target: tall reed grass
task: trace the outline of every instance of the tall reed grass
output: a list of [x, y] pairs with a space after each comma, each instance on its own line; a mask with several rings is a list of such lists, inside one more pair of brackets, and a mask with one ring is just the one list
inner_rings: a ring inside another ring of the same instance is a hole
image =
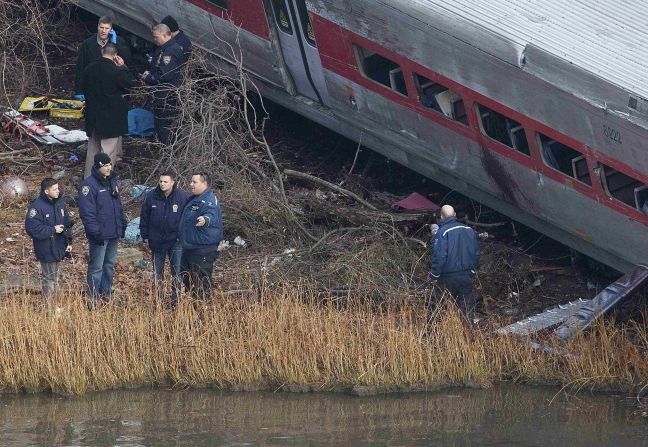
[[488, 385], [501, 380], [626, 389], [648, 381], [648, 341], [646, 327], [601, 325], [563, 346], [548, 341], [544, 349], [533, 349], [527, 339], [494, 336], [491, 332], [467, 327], [452, 305], [439, 305], [428, 324], [426, 310], [422, 303], [377, 306], [349, 297], [343, 306], [336, 300], [324, 300], [307, 284], [265, 287], [248, 296], [215, 296], [214, 301], [193, 306], [186, 299], [174, 312], [164, 310], [149, 294], [139, 292], [92, 311], [87, 310], [80, 291], [57, 297], [52, 305], [43, 305], [39, 297], [18, 293], [0, 302], [0, 390], [8, 392], [51, 390], [62, 393], [80, 394], [92, 390], [141, 385], [210, 386], [234, 389], [355, 390], [395, 391], [427, 389], [448, 385]]

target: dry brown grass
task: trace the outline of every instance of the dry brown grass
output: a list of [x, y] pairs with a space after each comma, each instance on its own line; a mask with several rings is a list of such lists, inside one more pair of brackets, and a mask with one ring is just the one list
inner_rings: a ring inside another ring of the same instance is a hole
[[[350, 295], [344, 307], [334, 300], [322, 300], [314, 288], [305, 285], [265, 286], [246, 296], [232, 297], [216, 296], [214, 303], [194, 307], [185, 301], [175, 312], [163, 311], [148, 295], [130, 296], [92, 312], [85, 308], [80, 292], [58, 297], [55, 306], [40, 306], [39, 298], [20, 294], [4, 299], [0, 308], [0, 388], [5, 391], [42, 390], [76, 394], [108, 388], [145, 385], [210, 386], [238, 389], [255, 389], [346, 390], [361, 387], [383, 391], [427, 389], [447, 385], [488, 385], [501, 380], [607, 388], [630, 389], [648, 380], [646, 327], [616, 328], [601, 324], [593, 331], [561, 347], [548, 342], [553, 351], [534, 350], [525, 339], [495, 337], [487, 331], [467, 328], [452, 307], [440, 307], [428, 326], [424, 307], [416, 301], [396, 306], [378, 306]], [[628, 337], [627, 330], [642, 336]]]

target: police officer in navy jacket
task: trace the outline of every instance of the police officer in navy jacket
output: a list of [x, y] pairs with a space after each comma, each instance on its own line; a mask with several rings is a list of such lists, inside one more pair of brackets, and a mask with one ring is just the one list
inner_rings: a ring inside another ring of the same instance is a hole
[[480, 257], [480, 247], [474, 230], [458, 221], [453, 207], [445, 204], [441, 209], [441, 224], [433, 239], [433, 256], [430, 277], [439, 287], [447, 290], [452, 294], [460, 308], [468, 315], [472, 314], [474, 303], [474, 298], [472, 292], [472, 276], [479, 263]]
[[189, 193], [178, 187], [175, 182], [174, 175], [170, 172], [163, 172], [159, 178], [158, 186], [147, 194], [141, 208], [140, 217], [140, 233], [142, 238], [147, 241], [152, 252], [155, 274], [157, 283], [161, 284], [163, 280], [165, 260], [168, 256], [172, 279], [172, 291], [170, 305], [175, 306], [180, 288], [180, 267], [182, 251], [182, 247], [179, 241], [179, 225], [184, 207], [189, 197]]
[[125, 234], [127, 221], [119, 194], [117, 179], [112, 173], [111, 159], [107, 154], [100, 152], [94, 158], [94, 164], [91, 175], [81, 183], [78, 202], [80, 215], [89, 244], [89, 253], [87, 279], [88, 284], [89, 306], [94, 306], [99, 300], [108, 301], [111, 297], [118, 242]]
[[153, 27], [153, 39], [158, 47], [152, 57], [150, 69], [143, 73], [142, 78], [147, 85], [156, 87], [153, 93], [154, 98], [153, 103], [156, 133], [160, 141], [165, 144], [170, 144], [172, 137], [172, 125], [178, 113], [178, 99], [176, 89], [182, 84], [185, 71], [185, 65], [187, 61], [182, 49], [172, 37], [169, 27], [164, 24], [159, 24]]
[[57, 290], [60, 273], [60, 262], [71, 250], [72, 237], [71, 228], [73, 223], [66, 204], [60, 193], [58, 181], [52, 178], [45, 178], [41, 183], [40, 194], [39, 198], [29, 206], [25, 221], [25, 227], [27, 234], [33, 239], [34, 252], [41, 266], [42, 284], [43, 295], [48, 298]]
[[183, 31], [179, 29], [179, 26], [177, 22], [172, 16], [168, 15], [159, 23], [166, 24], [169, 28], [173, 39], [182, 49], [186, 60], [189, 60], [191, 53], [191, 41], [187, 35]]
[[217, 199], [210, 188], [210, 180], [207, 173], [199, 173], [192, 176], [191, 181], [191, 191], [193, 195], [188, 200], [181, 217], [180, 226], [180, 239], [182, 246], [182, 253], [181, 268], [183, 283], [187, 291], [196, 293], [199, 298], [211, 298], [213, 266], [218, 256], [217, 248], [223, 237], [223, 227], [220, 206]]

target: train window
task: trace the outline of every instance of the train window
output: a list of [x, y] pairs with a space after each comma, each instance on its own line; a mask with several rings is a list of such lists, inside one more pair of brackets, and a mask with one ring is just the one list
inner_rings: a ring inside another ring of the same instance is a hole
[[645, 184], [604, 164], [601, 164], [602, 169], [601, 176], [605, 192], [610, 196], [630, 206], [638, 209], [648, 215], [648, 189]]
[[358, 62], [362, 72], [366, 77], [387, 87], [403, 95], [407, 96], [407, 89], [405, 83], [405, 79], [401, 67], [396, 63], [387, 58], [357, 45], [354, 45]]
[[515, 150], [528, 156], [530, 153], [529, 146], [523, 126], [518, 122], [480, 104], [476, 104], [480, 124], [481, 132], [485, 135]]
[[293, 32], [289, 14], [286, 2], [286, 0], [273, 0], [272, 3], [276, 22], [278, 27], [284, 32], [292, 35]]
[[422, 105], [444, 115], [449, 118], [467, 125], [467, 117], [462, 97], [455, 91], [445, 86], [416, 73], [413, 74], [414, 81], [417, 91], [418, 98]]
[[228, 2], [228, 0], [207, 0], [207, 2], [221, 8], [226, 10], [229, 9]]
[[591, 186], [591, 180], [586, 158], [582, 153], [566, 145], [538, 132], [538, 138], [544, 162], [546, 165], [586, 184]]
[[302, 29], [304, 37], [309, 44], [316, 47], [315, 35], [313, 29], [310, 17], [304, 0], [297, 0], [298, 13], [300, 17]]

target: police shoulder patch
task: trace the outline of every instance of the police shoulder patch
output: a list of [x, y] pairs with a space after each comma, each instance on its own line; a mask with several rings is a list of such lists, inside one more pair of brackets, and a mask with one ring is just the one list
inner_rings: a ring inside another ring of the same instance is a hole
[[29, 217], [31, 218], [35, 217], [37, 213], [36, 209], [32, 208], [31, 208], [29, 212]]
[[171, 56], [163, 56], [162, 60], [165, 65], [168, 65], [171, 61]]
[[84, 196], [87, 196], [90, 190], [89, 186], [85, 185], [86, 186], [83, 186], [81, 191]]

